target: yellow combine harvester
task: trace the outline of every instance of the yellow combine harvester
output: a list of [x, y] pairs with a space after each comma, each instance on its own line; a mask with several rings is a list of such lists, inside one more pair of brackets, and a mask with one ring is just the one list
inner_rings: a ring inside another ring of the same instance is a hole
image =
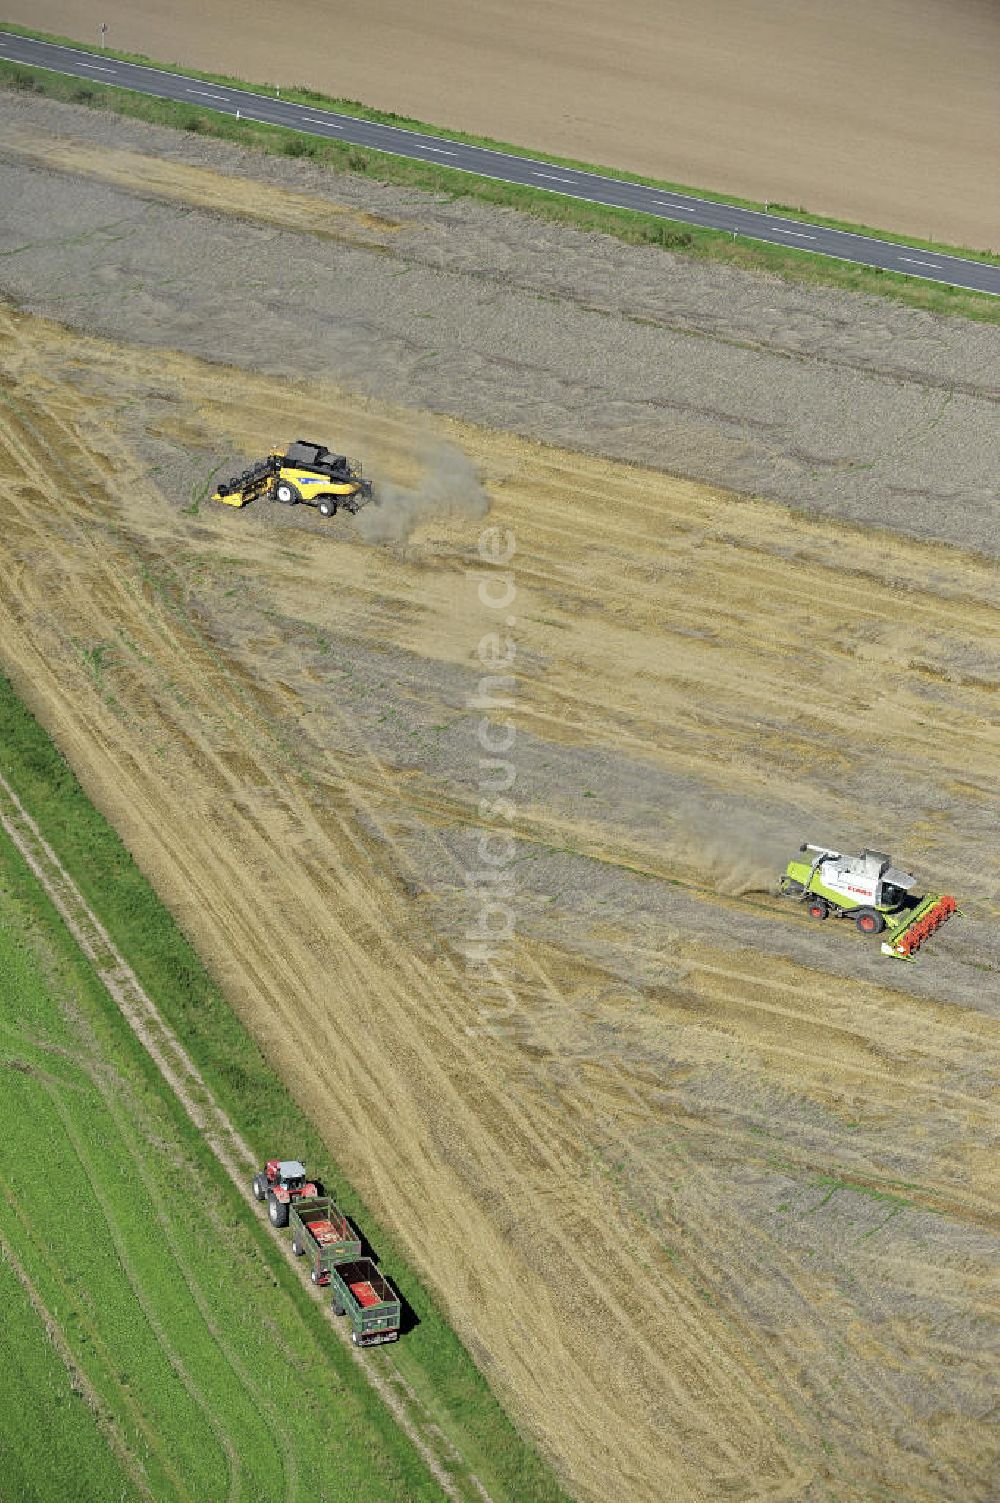
[[212, 499], [233, 507], [241, 507], [263, 496], [285, 505], [306, 504], [316, 507], [324, 517], [332, 517], [341, 506], [354, 515], [372, 496], [372, 484], [363, 478], [361, 465], [320, 445], [298, 439], [283, 450], [273, 449], [267, 457], [217, 487]]

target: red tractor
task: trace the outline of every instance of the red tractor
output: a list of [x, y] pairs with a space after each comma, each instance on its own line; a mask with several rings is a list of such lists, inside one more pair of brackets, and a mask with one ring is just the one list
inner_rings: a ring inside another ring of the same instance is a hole
[[325, 1193], [322, 1183], [318, 1181], [307, 1181], [305, 1168], [301, 1162], [272, 1160], [266, 1163], [264, 1171], [255, 1175], [253, 1182], [253, 1194], [259, 1202], [267, 1201], [270, 1221], [277, 1229], [288, 1226], [290, 1202], [297, 1199], [322, 1197]]

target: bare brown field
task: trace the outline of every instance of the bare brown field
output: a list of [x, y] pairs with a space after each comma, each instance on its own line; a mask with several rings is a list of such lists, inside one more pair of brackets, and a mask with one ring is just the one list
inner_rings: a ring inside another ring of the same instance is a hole
[[288, 86], [300, 84], [447, 127], [715, 191], [794, 205], [874, 227], [984, 249], [1000, 247], [1000, 218], [991, 185], [1000, 151], [1000, 122], [995, 106], [996, 60], [1000, 52], [1000, 16], [988, 0], [888, 0], [827, 5], [788, 0], [762, 7], [729, 0], [714, 6], [629, 0], [612, 7], [590, 0], [550, 8], [513, 0], [487, 8], [440, 0], [412, 9], [392, 0], [308, 0], [293, 7], [221, 0], [209, 8], [188, 3], [165, 10], [150, 0], [109, 0], [98, 18], [85, 0], [10, 0], [8, 19], [97, 45], [99, 21], [107, 21], [109, 44], [163, 61]]
[[[127, 841], [353, 1179], [436, 1292], [507, 1406], [584, 1500], [983, 1500], [996, 1494], [996, 1167], [1000, 873], [993, 822], [1000, 772], [994, 721], [1000, 632], [993, 565], [959, 549], [797, 516], [780, 506], [361, 398], [327, 383], [281, 381], [159, 350], [104, 343], [7, 310], [0, 326], [0, 661]], [[482, 472], [495, 524], [515, 532], [517, 964], [514, 998], [500, 1011], [469, 983], [461, 952], [478, 824], [477, 643], [494, 624], [475, 587], [477, 521], [431, 511], [404, 542], [372, 544], [359, 524], [261, 506], [240, 514], [199, 500], [222, 454], [252, 454], [298, 431], [328, 435], [377, 460], [379, 478], [412, 488], [456, 448]], [[766, 896], [770, 864], [802, 838], [884, 839], [904, 832], [907, 859], [969, 906], [914, 967], [883, 960], [850, 930], [812, 925]]]

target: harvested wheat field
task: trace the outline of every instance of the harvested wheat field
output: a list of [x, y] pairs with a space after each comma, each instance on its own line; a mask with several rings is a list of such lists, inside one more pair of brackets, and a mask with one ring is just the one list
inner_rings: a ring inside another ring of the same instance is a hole
[[249, 0], [215, 0], [211, 8], [187, 2], [165, 9], [153, 0], [106, 0], [99, 17], [85, 0], [8, 0], [7, 18], [97, 47], [103, 18], [109, 45], [158, 60], [284, 86], [300, 86], [501, 141], [706, 189], [796, 206], [901, 233], [984, 249], [1000, 247], [1000, 219], [991, 185], [1000, 148], [1000, 127], [995, 102], [1000, 16], [985, 0], [842, 0], [834, 7], [815, 0], [772, 0], [766, 7], [729, 0], [708, 7], [690, 0], [620, 0], [613, 8], [594, 0], [545, 7], [518, 0], [483, 7], [446, 0], [425, 0], [418, 10], [391, 0], [300, 0], [294, 7]]
[[[994, 818], [1000, 770], [995, 720], [1000, 628], [992, 565], [951, 545], [869, 532], [649, 471], [360, 398], [323, 381], [281, 381], [168, 351], [100, 341], [9, 309], [0, 323], [0, 638], [3, 663], [225, 985], [233, 1004], [325, 1131], [338, 1160], [426, 1277], [509, 1409], [582, 1500], [984, 1500], [996, 1495], [996, 1175], [1000, 873]], [[812, 925], [768, 895], [776, 869], [804, 837], [884, 843], [968, 907], [911, 967], [890, 961], [844, 925]], [[263, 503], [239, 513], [201, 499], [223, 456], [251, 455], [292, 433], [336, 435], [349, 452], [376, 456], [384, 505], [332, 523]], [[517, 838], [509, 872], [517, 937], [504, 992], [486, 989], [464, 960], [483, 823]], [[479, 597], [483, 527], [513, 532], [512, 587], [498, 629], [515, 647], [512, 709], [481, 707], [479, 647], [502, 613]], [[483, 716], [515, 768], [507, 809], [481, 808]]]

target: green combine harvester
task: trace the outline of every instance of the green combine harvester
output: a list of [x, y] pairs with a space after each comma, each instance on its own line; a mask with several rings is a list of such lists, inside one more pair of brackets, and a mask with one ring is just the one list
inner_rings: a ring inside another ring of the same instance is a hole
[[952, 916], [961, 913], [953, 896], [939, 894], [913, 895], [915, 880], [910, 874], [892, 866], [889, 855], [866, 849], [858, 856], [845, 855], [818, 845], [802, 844], [799, 858], [792, 858], [779, 881], [779, 893], [805, 903], [810, 916], [820, 921], [830, 917], [851, 917], [860, 932], [871, 935], [884, 934], [881, 953], [903, 959], [913, 959], [925, 939]]

